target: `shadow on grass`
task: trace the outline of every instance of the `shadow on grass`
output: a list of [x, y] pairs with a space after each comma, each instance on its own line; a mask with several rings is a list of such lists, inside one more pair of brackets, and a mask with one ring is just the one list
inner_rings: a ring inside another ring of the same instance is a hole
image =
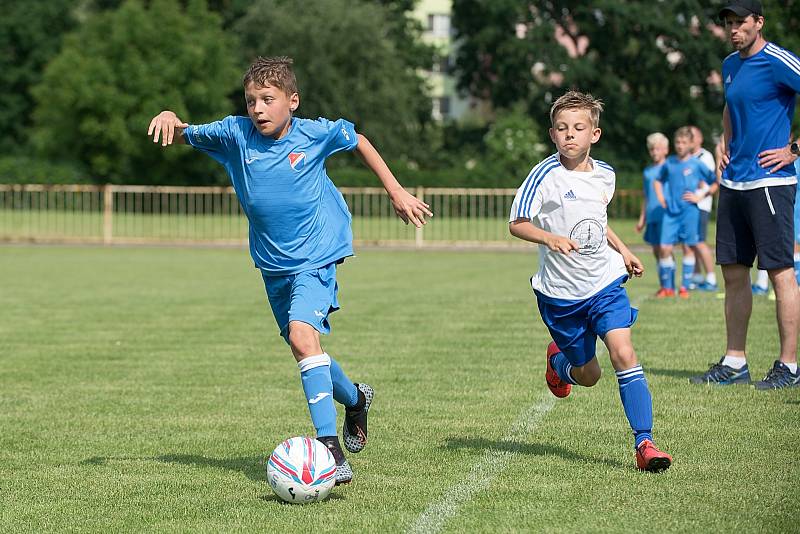
[[[224, 459], [210, 458], [198, 455], [178, 454], [168, 454], [154, 457], [103, 457], [97, 456], [81, 461], [80, 465], [105, 465], [112, 462], [125, 461], [131, 461], [160, 462], [170, 464], [178, 464], [204, 468], [209, 467], [243, 473], [249, 479], [267, 484], [265, 469], [262, 456], [255, 456]], [[263, 501], [289, 505], [275, 494], [271, 493], [257, 497]], [[332, 492], [328, 497], [329, 500], [335, 500], [344, 499], [344, 497]]]
[[701, 374], [705, 371], [701, 369], [692, 370], [670, 369], [666, 369], [650, 367], [645, 367], [645, 375], [650, 374], [685, 380], [687, 380], [691, 377]]
[[180, 454], [166, 454], [161, 456], [151, 457], [93, 457], [82, 461], [81, 465], [104, 465], [112, 462], [123, 461], [153, 461], [171, 464], [178, 464], [199, 467], [210, 467], [242, 473], [250, 479], [255, 481], [266, 482], [266, 477], [263, 457], [259, 456], [242, 457], [225, 459], [210, 458], [198, 455]]
[[558, 456], [564, 459], [577, 462], [589, 462], [607, 465], [614, 468], [629, 469], [630, 463], [624, 464], [613, 459], [590, 457], [556, 445], [535, 443], [526, 443], [498, 440], [490, 440], [483, 438], [447, 438], [445, 447], [449, 449], [473, 449], [487, 451], [499, 451], [516, 453], [535, 456]]

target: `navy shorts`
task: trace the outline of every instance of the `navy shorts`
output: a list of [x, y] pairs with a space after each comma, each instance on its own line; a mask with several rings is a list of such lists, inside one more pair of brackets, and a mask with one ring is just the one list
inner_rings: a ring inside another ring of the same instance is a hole
[[548, 297], [535, 290], [537, 303], [543, 321], [547, 327], [553, 340], [572, 365], [578, 367], [585, 365], [596, 356], [596, 340], [598, 336], [602, 338], [611, 330], [631, 327], [639, 312], [632, 308], [626, 291], [623, 286], [628, 277], [624, 275], [596, 294], [586, 299], [577, 301], [565, 301]]
[[793, 219], [796, 185], [792, 184], [757, 188], [749, 190], [736, 190], [721, 186], [717, 215], [717, 225], [716, 246], [717, 264], [722, 265], [738, 264], [751, 268], [757, 256], [759, 269], [768, 270], [793, 267], [794, 229]]
[[262, 270], [262, 274], [269, 302], [281, 334], [288, 344], [289, 321], [299, 321], [309, 324], [322, 334], [330, 333], [329, 315], [339, 309], [338, 296], [338, 285], [336, 281], [336, 263], [332, 263], [324, 267], [285, 276], [269, 276]]

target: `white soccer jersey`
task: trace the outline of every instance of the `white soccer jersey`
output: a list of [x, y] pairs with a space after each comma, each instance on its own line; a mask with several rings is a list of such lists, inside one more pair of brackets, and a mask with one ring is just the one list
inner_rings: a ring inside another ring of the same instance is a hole
[[612, 167], [600, 160], [591, 160], [594, 169], [588, 172], [569, 171], [561, 165], [558, 154], [554, 154], [535, 166], [517, 191], [511, 210], [509, 223], [521, 218], [530, 219], [537, 227], [554, 234], [568, 237], [579, 244], [581, 251], [567, 254], [552, 251], [545, 245], [539, 245], [539, 270], [531, 279], [532, 288], [551, 298], [570, 300], [580, 300], [590, 297], [627, 273], [622, 256], [608, 245], [606, 234], [607, 222], [607, 206], [615, 192], [615, 173]]
[[[714, 157], [709, 151], [702, 147], [701, 149], [695, 156], [713, 172], [715, 172], [716, 167]], [[707, 196], [697, 203], [699, 209], [706, 212], [711, 212], [712, 208], [713, 199], [711, 196]], [[699, 187], [696, 191], [696, 194], [701, 194], [709, 189], [709, 185], [702, 181], [701, 180]]]

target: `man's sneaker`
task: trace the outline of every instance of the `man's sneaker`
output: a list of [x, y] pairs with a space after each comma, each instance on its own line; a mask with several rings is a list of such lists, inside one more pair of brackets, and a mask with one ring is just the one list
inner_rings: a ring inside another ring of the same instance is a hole
[[674, 289], [669, 289], [661, 287], [655, 295], [656, 298], [670, 298], [675, 296], [675, 293]]
[[687, 299], [689, 298], [689, 293], [687, 289], [687, 288], [682, 286], [679, 290], [678, 295], [680, 298]]
[[637, 468], [644, 471], [655, 472], [663, 471], [669, 468], [672, 462], [672, 457], [668, 454], [661, 451], [649, 440], [645, 439], [636, 449], [636, 458]]
[[712, 364], [708, 371], [700, 375], [694, 376], [688, 379], [691, 384], [712, 384], [725, 385], [745, 383], [750, 383], [750, 377], [747, 363], [742, 368], [737, 369], [723, 364], [724, 356], [718, 363]]
[[759, 390], [765, 390], [798, 387], [800, 387], [800, 368], [796, 373], [792, 373], [787, 366], [778, 360], [776, 360], [772, 368], [767, 373], [764, 379], [755, 383], [754, 387]]
[[718, 286], [716, 283], [712, 283], [705, 281], [698, 285], [698, 289], [701, 291], [708, 292], [715, 292], [718, 290]]
[[336, 486], [350, 483], [353, 478], [353, 472], [349, 464], [346, 459], [339, 443], [338, 436], [326, 436], [324, 437], [317, 437], [317, 440], [324, 444], [326, 446], [333, 456], [336, 464], [336, 471], [335, 484]]
[[572, 384], [562, 381], [552, 366], [551, 360], [553, 356], [561, 351], [553, 341], [547, 346], [546, 357], [547, 363], [545, 376], [548, 387], [553, 395], [560, 398], [564, 398], [570, 394]]
[[368, 411], [374, 396], [374, 392], [373, 388], [366, 384], [356, 384], [359, 400], [355, 407], [350, 408], [346, 408], [343, 429], [343, 433], [344, 443], [347, 450], [353, 453], [357, 453], [364, 449], [367, 442], [367, 419]]
[[754, 284], [751, 287], [752, 293], [753, 295], [760, 296], [767, 295], [768, 293], [768, 288]]

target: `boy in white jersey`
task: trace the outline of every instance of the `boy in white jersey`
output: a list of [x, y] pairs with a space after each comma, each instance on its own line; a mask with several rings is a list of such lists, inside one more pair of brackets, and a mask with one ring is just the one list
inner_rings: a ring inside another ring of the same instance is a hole
[[643, 275], [643, 265], [608, 226], [606, 209], [615, 191], [615, 174], [612, 166], [589, 157], [590, 147], [600, 139], [599, 117], [603, 103], [589, 95], [571, 90], [556, 101], [550, 111], [551, 126], [549, 132], [558, 152], [536, 165], [518, 190], [512, 206], [509, 223], [511, 234], [521, 239], [539, 244], [539, 271], [530, 279], [541, 315], [554, 341], [547, 348], [546, 382], [551, 392], [559, 398], [569, 395], [572, 385], [594, 386], [600, 378], [601, 370], [595, 354], [596, 339], [599, 335], [606, 345], [618, 380], [623, 407], [634, 434], [637, 466], [640, 470], [661, 471], [671, 466], [672, 457], [654, 446], [652, 434], [652, 401], [646, 380], [632, 345], [630, 328], [638, 312], [632, 308], [622, 284], [630, 277]]
[[325, 165], [327, 158], [340, 151], [355, 151], [382, 182], [399, 217], [420, 227], [431, 213], [427, 205], [403, 189], [371, 143], [347, 120], [308, 119], [293, 117], [301, 101], [290, 57], [263, 58], [258, 57], [242, 78], [248, 117], [229, 117], [207, 124], [186, 124], [170, 111], [164, 111], [152, 119], [147, 132], [156, 143], [161, 138], [162, 146], [185, 143], [209, 155], [225, 166], [249, 224], [250, 253], [255, 265], [261, 272], [270, 305], [282, 336], [290, 347], [300, 371], [301, 381], [317, 437], [332, 453], [336, 462], [336, 485], [349, 483], [354, 475], [338, 440], [334, 400], [346, 406], [343, 434], [345, 448], [354, 453], [360, 452], [367, 443], [367, 415], [374, 393], [368, 384], [352, 382], [335, 359], [322, 350], [320, 335], [330, 333], [329, 315], [339, 309], [336, 267], [352, 254], [351, 217], [344, 199], [327, 175]]

